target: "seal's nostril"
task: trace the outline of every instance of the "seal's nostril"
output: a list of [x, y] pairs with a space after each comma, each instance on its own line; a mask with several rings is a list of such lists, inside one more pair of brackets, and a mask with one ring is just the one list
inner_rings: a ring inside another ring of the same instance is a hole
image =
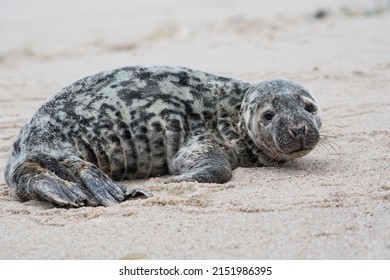
[[297, 137], [301, 135], [306, 135], [306, 130], [307, 130], [305, 125], [303, 125], [297, 128], [295, 126], [294, 128], [290, 128], [290, 133], [293, 137]]

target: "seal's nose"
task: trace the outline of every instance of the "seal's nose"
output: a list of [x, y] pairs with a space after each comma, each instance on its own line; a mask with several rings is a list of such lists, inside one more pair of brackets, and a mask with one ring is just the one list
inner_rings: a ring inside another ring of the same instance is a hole
[[289, 133], [292, 137], [296, 138], [300, 138], [306, 135], [307, 131], [307, 129], [306, 125], [303, 125], [299, 127], [294, 127], [289, 129]]

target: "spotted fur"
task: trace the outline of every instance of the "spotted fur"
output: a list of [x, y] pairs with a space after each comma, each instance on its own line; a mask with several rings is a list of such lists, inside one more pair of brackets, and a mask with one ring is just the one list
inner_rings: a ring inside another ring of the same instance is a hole
[[[319, 108], [314, 99], [304, 88], [293, 82], [282, 80], [267, 81], [259, 84], [252, 84], [235, 79], [179, 67], [154, 66], [150, 67], [134, 66], [101, 73], [83, 79], [65, 88], [44, 104], [22, 129], [12, 148], [5, 174], [6, 182], [15, 189], [20, 200], [38, 199], [48, 201], [57, 206], [76, 207], [87, 205], [110, 205], [138, 195], [149, 195], [148, 191], [126, 188], [115, 181], [172, 174], [171, 182], [190, 181], [224, 183], [229, 180], [233, 169], [240, 166], [250, 167], [273, 164], [277, 161], [293, 159], [310, 151], [318, 143], [320, 120]], [[273, 112], [274, 118], [264, 123], [264, 111]]]

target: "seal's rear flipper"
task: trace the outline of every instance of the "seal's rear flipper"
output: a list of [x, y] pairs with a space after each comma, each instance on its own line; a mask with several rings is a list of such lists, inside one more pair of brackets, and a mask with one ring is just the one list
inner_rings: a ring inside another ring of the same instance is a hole
[[127, 188], [114, 181], [110, 178], [102, 171], [92, 164], [76, 157], [62, 158], [58, 161], [52, 157], [46, 157], [44, 162], [36, 162], [39, 160], [27, 160], [9, 172], [8, 180], [10, 185], [14, 187], [19, 198], [24, 201], [34, 199], [47, 201], [58, 207], [67, 207], [98, 206], [100, 205], [107, 206], [121, 202], [129, 198], [139, 196], [152, 197], [150, 193], [144, 190]]
[[87, 195], [80, 186], [66, 182], [67, 183], [62, 182], [56, 178], [47, 175], [41, 174], [37, 176], [34, 176], [30, 182], [30, 187], [33, 191], [33, 195], [40, 200], [45, 200], [57, 206], [62, 207], [78, 207], [86, 205], [97, 206], [98, 204], [97, 200], [90, 194]]
[[50, 202], [58, 207], [78, 207], [86, 205], [98, 205], [98, 201], [94, 197], [88, 190], [74, 182], [70, 182], [62, 179], [52, 172], [44, 168], [38, 162], [24, 162], [15, 169], [11, 176], [12, 184], [15, 188], [17, 196], [23, 201], [34, 199], [42, 200]]

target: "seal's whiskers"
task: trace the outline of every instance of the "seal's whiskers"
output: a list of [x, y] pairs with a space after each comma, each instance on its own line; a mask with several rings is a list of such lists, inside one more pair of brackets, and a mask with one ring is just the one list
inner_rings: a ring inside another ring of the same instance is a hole
[[330, 138], [334, 138], [334, 136], [328, 135], [320, 134], [320, 139], [317, 145], [320, 148], [325, 148], [325, 149], [329, 148], [336, 152], [336, 154], [340, 154], [341, 147], [335, 142], [329, 139]]

